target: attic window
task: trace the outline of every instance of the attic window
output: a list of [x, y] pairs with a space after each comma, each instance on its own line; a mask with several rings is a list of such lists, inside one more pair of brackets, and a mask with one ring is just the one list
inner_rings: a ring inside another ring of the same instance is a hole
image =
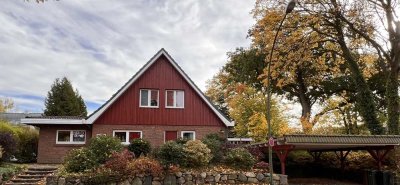
[[141, 89], [140, 92], [140, 107], [158, 108], [159, 104], [159, 92], [158, 90], [150, 89]]
[[184, 91], [180, 90], [167, 90], [166, 93], [166, 108], [184, 108]]

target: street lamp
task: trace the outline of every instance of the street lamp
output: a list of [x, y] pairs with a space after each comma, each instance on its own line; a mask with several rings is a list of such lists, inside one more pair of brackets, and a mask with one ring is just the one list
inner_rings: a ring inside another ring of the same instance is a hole
[[[296, 0], [291, 0], [288, 4], [283, 18], [280, 23], [277, 31], [275, 35], [269, 57], [269, 60], [267, 64], [267, 116], [268, 132], [268, 136], [269, 140], [272, 139], [271, 126], [271, 99], [271, 83], [270, 85], [271, 78], [270, 71], [273, 53], [276, 42], [276, 41], [278, 34], [287, 15], [288, 14], [292, 12], [296, 4]], [[273, 185], [273, 173], [272, 152], [272, 147], [270, 143], [268, 144], [269, 160], [270, 181], [270, 185]]]

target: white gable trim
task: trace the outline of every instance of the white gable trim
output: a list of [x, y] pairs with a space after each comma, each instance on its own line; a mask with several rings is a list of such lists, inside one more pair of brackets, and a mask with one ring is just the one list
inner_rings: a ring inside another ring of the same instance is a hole
[[142, 68], [141, 68], [139, 72], [129, 81], [124, 86], [117, 94], [98, 110], [86, 120], [88, 124], [93, 124], [110, 106], [139, 78], [140, 78], [145, 71], [162, 55], [164, 55], [176, 70], [183, 76], [186, 81], [196, 92], [203, 100], [213, 111], [218, 117], [227, 127], [230, 126], [234, 126], [234, 122], [231, 122], [214, 107], [208, 100], [205, 96], [189, 78], [183, 71], [174, 61], [167, 52], [163, 49], [162, 49]]

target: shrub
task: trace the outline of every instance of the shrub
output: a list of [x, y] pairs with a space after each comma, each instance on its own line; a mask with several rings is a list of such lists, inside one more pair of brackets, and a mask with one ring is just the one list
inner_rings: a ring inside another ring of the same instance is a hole
[[212, 158], [211, 151], [207, 146], [199, 140], [189, 140], [184, 146], [186, 165], [192, 167], [198, 167], [207, 165], [211, 159]]
[[228, 166], [238, 169], [251, 169], [253, 166], [255, 162], [255, 160], [253, 156], [247, 150], [243, 148], [235, 148], [230, 150], [229, 150], [226, 155], [225, 162]]
[[82, 172], [86, 170], [91, 169], [98, 165], [94, 156], [93, 157], [93, 153], [86, 148], [82, 148], [78, 149], [74, 149], [69, 152], [64, 159], [64, 167], [67, 172]]
[[20, 130], [22, 131], [18, 134], [19, 141], [18, 144], [18, 149], [16, 153], [16, 158], [17, 158], [19, 162], [25, 163], [30, 162], [35, 162], [36, 160], [38, 144], [39, 134], [38, 130], [26, 127]]
[[224, 143], [224, 139], [217, 134], [215, 133], [211, 134], [209, 134], [205, 136], [202, 140], [203, 143], [207, 145], [207, 146], [211, 151], [212, 156], [211, 163], [216, 163], [221, 162], [225, 151]]
[[180, 137], [178, 138], [174, 141], [178, 144], [179, 144], [183, 145], [186, 144], [187, 140], [188, 141], [190, 140]]
[[129, 151], [133, 152], [134, 153], [136, 157], [138, 157], [142, 154], [146, 156], [147, 156], [148, 152], [149, 154], [151, 150], [151, 146], [149, 141], [141, 139], [136, 139], [132, 140], [130, 145], [128, 147]]
[[115, 152], [119, 152], [121, 151], [123, 147], [120, 140], [116, 138], [109, 136], [97, 136], [99, 137], [92, 138], [89, 143], [88, 148], [93, 155], [94, 158], [97, 164], [103, 164], [110, 158], [112, 153]]
[[109, 160], [105, 163], [105, 167], [109, 169], [117, 174], [121, 176], [125, 176], [129, 175], [128, 164], [132, 159], [133, 161], [133, 154], [126, 149], [125, 150], [119, 153], [118, 152], [114, 152]]
[[0, 145], [2, 146], [3, 150], [3, 159], [6, 160], [12, 155], [14, 154], [17, 148], [16, 146], [17, 144], [12, 134], [10, 133], [0, 132]]
[[129, 163], [129, 172], [130, 170], [133, 176], [140, 175], [145, 175], [160, 176], [161, 173], [162, 175], [163, 169], [161, 165], [157, 160], [146, 157], [139, 157], [139, 158], [134, 160]]
[[183, 145], [177, 143], [173, 141], [168, 141], [163, 145], [161, 146], [157, 155], [163, 165], [169, 166], [170, 165], [180, 165], [184, 166], [185, 162], [184, 158], [185, 156]]
[[108, 184], [117, 182], [121, 180], [120, 176], [108, 168], [104, 167], [105, 166], [101, 166], [86, 174], [86, 177], [88, 178], [83, 178], [82, 181], [83, 184], [87, 185], [91, 185]]

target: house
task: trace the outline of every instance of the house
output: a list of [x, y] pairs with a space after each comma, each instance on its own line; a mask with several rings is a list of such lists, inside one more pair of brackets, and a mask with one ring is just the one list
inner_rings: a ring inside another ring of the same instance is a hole
[[99, 108], [86, 118], [72, 117], [47, 117], [23, 119], [22, 123], [33, 125], [40, 128], [40, 133], [38, 151], [38, 163], [61, 163], [66, 153], [72, 149], [85, 146], [90, 138], [100, 135], [114, 136], [120, 139], [123, 144], [129, 144], [130, 140], [137, 138], [148, 139], [153, 146], [159, 146], [167, 141], [176, 139], [180, 137], [190, 139], [200, 139], [210, 133], [228, 134], [227, 129], [235, 124], [230, 121], [212, 104], [165, 50], [162, 49], [154, 56], [122, 87], [106, 102]]

